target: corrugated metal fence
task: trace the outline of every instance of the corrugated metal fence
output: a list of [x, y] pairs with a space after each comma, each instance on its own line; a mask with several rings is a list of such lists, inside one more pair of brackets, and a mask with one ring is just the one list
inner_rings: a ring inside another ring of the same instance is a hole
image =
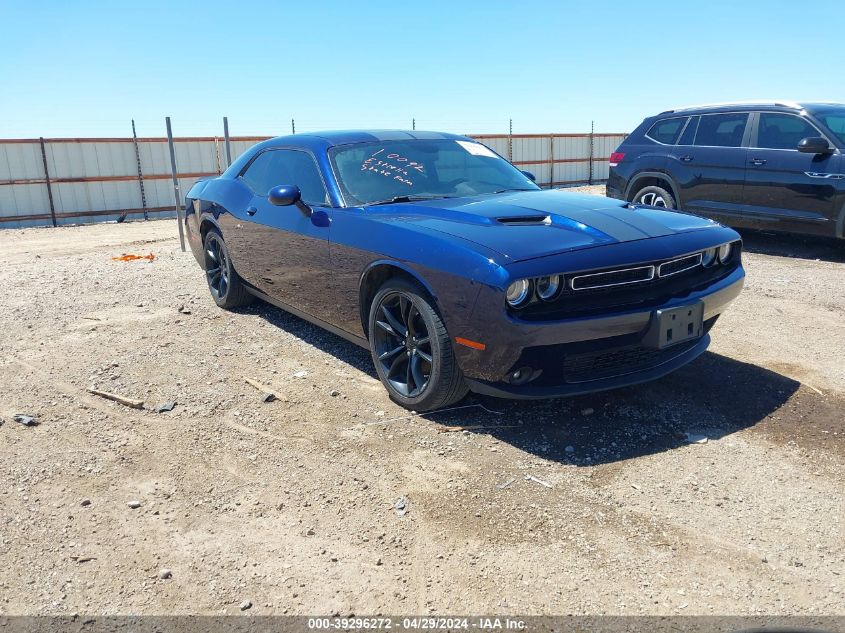
[[[0, 228], [72, 224], [84, 222], [117, 220], [122, 217], [160, 217], [174, 214], [170, 163], [167, 138], [122, 138], [0, 139]], [[478, 135], [474, 137], [509, 159], [520, 168], [534, 173], [540, 185], [550, 187], [599, 182], [607, 179], [609, 154], [624, 140], [624, 134], [532, 134], [528, 135]], [[180, 188], [183, 196], [198, 178], [217, 175], [227, 168], [223, 138], [215, 137], [174, 138]], [[232, 137], [231, 142], [232, 157], [236, 157], [253, 144], [268, 137]]]

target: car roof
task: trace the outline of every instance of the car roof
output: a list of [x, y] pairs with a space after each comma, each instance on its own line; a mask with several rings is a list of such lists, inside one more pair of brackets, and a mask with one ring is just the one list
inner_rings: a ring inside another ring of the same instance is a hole
[[440, 132], [413, 130], [397, 130], [371, 129], [369, 130], [337, 130], [313, 132], [277, 137], [264, 142], [261, 146], [266, 147], [300, 145], [308, 146], [319, 145], [326, 147], [349, 144], [384, 141], [393, 141], [413, 139], [437, 139], [472, 140], [464, 136]]
[[472, 138], [454, 134], [428, 131], [410, 130], [394, 130], [373, 129], [369, 130], [340, 130], [302, 133], [272, 138], [258, 143], [250, 148], [235, 160], [220, 177], [234, 180], [257, 153], [269, 148], [297, 148], [312, 151], [315, 155], [324, 154], [330, 148], [335, 146], [371, 142], [417, 139], [434, 139], [463, 140], [473, 142]]
[[661, 116], [669, 114], [680, 114], [689, 115], [702, 113], [725, 112], [748, 109], [782, 111], [795, 111], [823, 109], [834, 107], [845, 107], [845, 105], [831, 102], [827, 103], [815, 102], [811, 103], [807, 102], [800, 103], [786, 100], [773, 100], [769, 101], [744, 101], [704, 104], [677, 107], [661, 112], [656, 116]]
[[674, 108], [661, 112], [659, 115], [675, 113], [692, 114], [700, 112], [713, 112], [730, 111], [740, 109], [752, 108], [756, 109], [797, 110], [802, 110], [803, 106], [795, 102], [787, 101], [746, 101], [715, 103], [683, 106]]

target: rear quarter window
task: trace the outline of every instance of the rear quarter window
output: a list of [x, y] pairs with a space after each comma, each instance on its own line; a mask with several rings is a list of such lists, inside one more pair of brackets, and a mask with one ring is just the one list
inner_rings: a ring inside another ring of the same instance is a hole
[[676, 118], [665, 119], [655, 122], [651, 127], [646, 134], [647, 137], [660, 143], [670, 145], [674, 144], [686, 122], [689, 117], [674, 117]]
[[723, 114], [702, 115], [697, 130], [694, 144], [698, 146], [741, 147], [748, 117], [748, 113], [727, 113]]

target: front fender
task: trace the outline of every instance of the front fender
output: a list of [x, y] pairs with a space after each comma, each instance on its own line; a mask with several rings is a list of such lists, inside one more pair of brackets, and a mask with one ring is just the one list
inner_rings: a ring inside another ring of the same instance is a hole
[[361, 274], [359, 280], [359, 288], [363, 286], [366, 282], [367, 277], [377, 268], [381, 266], [387, 266], [401, 270], [421, 284], [430, 295], [436, 300], [438, 293], [412, 266], [405, 262], [395, 259], [380, 258], [370, 263]]
[[422, 229], [407, 223], [378, 221], [359, 209], [344, 208], [333, 210], [330, 250], [332, 279], [338, 306], [338, 326], [357, 335], [366, 335], [364, 323], [368, 307], [362, 303], [361, 285], [372, 270], [380, 266], [392, 266], [418, 281], [433, 298], [449, 331], [469, 320], [479, 289], [496, 277], [496, 271], [502, 267], [496, 262], [492, 253], [482, 252], [482, 248], [458, 238]]

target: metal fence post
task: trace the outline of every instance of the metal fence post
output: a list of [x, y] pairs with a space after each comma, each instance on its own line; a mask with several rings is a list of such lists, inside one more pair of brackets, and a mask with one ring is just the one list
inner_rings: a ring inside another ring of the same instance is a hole
[[171, 126], [171, 120], [169, 116], [166, 119], [166, 124], [168, 141], [171, 163], [172, 177], [174, 192], [174, 201], [177, 218], [181, 249], [185, 253], [185, 246], [181, 201], [180, 191], [177, 174], [177, 169], [174, 144]]
[[227, 168], [231, 165], [231, 152], [229, 130], [227, 117], [223, 117], [224, 133]]
[[508, 160], [513, 163], [513, 154], [512, 131], [513, 133], [512, 124], [512, 119], [509, 119], [509, 123], [508, 146]]
[[48, 168], [44, 138], [40, 136], [40, 146], [42, 157], [46, 185], [48, 194], [51, 217], [53, 227], [57, 227], [57, 221], [55, 212], [54, 201], [52, 193], [51, 183]]
[[594, 121], [591, 121], [591, 131], [589, 137], [589, 146], [590, 150], [589, 159], [589, 175], [588, 184], [591, 185], [593, 184], [593, 168], [594, 146]]
[[549, 180], [549, 189], [555, 188], [554, 187], [555, 157], [554, 152], [554, 134], [550, 132], [549, 154], [550, 152], [549, 165], [550, 163]]
[[136, 159], [138, 178], [140, 190], [144, 220], [148, 220], [148, 213], [145, 193], [145, 189], [143, 177], [137, 137], [135, 123], [133, 118], [132, 123], [133, 142], [135, 155]]

